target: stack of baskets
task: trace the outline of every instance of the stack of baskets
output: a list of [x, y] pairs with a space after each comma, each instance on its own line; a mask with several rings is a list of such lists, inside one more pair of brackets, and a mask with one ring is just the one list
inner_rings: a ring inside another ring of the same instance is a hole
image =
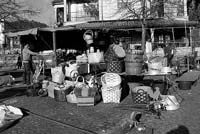
[[101, 91], [102, 89], [102, 94], [103, 102], [106, 103], [120, 103], [121, 93], [121, 81], [122, 81], [120, 76], [118, 74], [114, 73], [106, 73], [102, 76], [101, 77], [102, 88]]

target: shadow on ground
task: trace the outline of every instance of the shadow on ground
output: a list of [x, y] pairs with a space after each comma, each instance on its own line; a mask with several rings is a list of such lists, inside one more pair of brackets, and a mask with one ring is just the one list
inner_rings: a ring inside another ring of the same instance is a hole
[[0, 102], [4, 101], [6, 99], [12, 98], [13, 97], [26, 95], [27, 87], [20, 87], [20, 90], [19, 87], [14, 88], [10, 87], [9, 89], [5, 89], [2, 93], [1, 91], [0, 98]]
[[178, 128], [171, 130], [165, 134], [190, 134], [188, 128], [182, 125], [181, 125], [179, 126], [178, 127]]

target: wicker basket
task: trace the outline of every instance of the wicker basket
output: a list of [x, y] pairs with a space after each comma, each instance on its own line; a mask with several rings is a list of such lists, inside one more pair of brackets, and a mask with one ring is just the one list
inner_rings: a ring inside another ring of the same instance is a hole
[[121, 88], [119, 89], [108, 90], [107, 88], [102, 88], [101, 91], [102, 89], [102, 93], [103, 103], [120, 103], [121, 95], [121, 91], [122, 89]]
[[118, 74], [114, 73], [105, 73], [105, 74], [101, 76], [101, 79], [102, 87], [109, 89], [107, 90], [120, 89], [121, 87], [121, 81], [122, 81], [120, 76]]
[[137, 92], [133, 92], [131, 93], [132, 95], [133, 103], [136, 104], [147, 104], [151, 101], [150, 100], [148, 93], [142, 89], [138, 89], [140, 90], [137, 90]]
[[106, 71], [109, 73], [122, 73], [123, 71], [123, 62], [121, 61], [109, 61], [107, 64]]

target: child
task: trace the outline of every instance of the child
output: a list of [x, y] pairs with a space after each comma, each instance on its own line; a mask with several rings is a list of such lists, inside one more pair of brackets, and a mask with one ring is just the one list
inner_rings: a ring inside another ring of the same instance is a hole
[[17, 62], [17, 69], [21, 69], [22, 65], [22, 60], [20, 54], [19, 54]]

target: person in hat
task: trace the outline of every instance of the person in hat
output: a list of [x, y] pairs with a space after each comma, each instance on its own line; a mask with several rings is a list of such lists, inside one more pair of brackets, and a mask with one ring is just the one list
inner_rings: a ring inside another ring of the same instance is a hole
[[124, 64], [124, 57], [126, 56], [125, 51], [123, 48], [123, 45], [120, 38], [113, 36], [111, 36], [111, 43], [108, 48], [104, 55], [104, 59], [107, 64], [107, 72], [115, 72], [119, 73], [123, 71], [124, 65], [121, 64]]

